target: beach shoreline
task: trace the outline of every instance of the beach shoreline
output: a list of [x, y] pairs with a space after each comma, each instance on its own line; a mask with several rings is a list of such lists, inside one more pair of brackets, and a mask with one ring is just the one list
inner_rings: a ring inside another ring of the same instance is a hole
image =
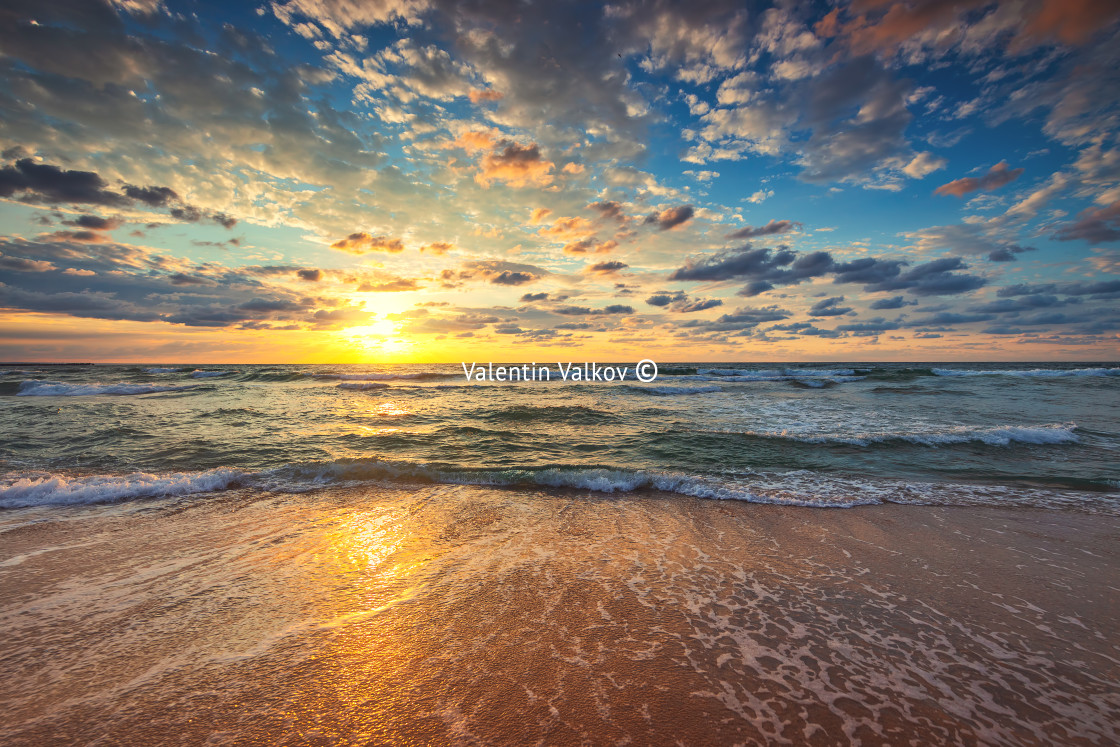
[[888, 505], [819, 509], [706, 500], [656, 493], [616, 494], [430, 485], [337, 487], [300, 494], [237, 491], [183, 499], [40, 511], [44, 519], [5, 531], [0, 568], [0, 618], [10, 642], [0, 660], [1, 740], [6, 744], [63, 744], [618, 743], [964, 743], [1099, 743], [1120, 739], [1120, 637], [1116, 635], [1120, 518], [1063, 511]]

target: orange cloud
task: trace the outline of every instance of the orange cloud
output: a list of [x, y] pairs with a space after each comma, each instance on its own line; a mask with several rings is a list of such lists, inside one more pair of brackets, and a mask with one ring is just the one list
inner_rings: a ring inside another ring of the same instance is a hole
[[538, 233], [542, 236], [554, 236], [560, 238], [579, 238], [589, 235], [594, 232], [594, 226], [591, 221], [581, 217], [559, 217], [548, 227], [542, 228]]
[[961, 197], [971, 192], [980, 190], [991, 191], [1003, 186], [1017, 179], [1023, 172], [1023, 168], [1009, 169], [1007, 162], [1000, 162], [991, 168], [988, 173], [980, 177], [967, 177], [952, 181], [937, 188], [934, 193], [940, 195], [952, 195]]
[[611, 240], [599, 243], [593, 238], [587, 238], [582, 240], [573, 242], [566, 245], [563, 250], [566, 254], [592, 254], [609, 253], [619, 246], [617, 241]]
[[390, 253], [401, 253], [405, 247], [400, 239], [391, 238], [383, 236], [373, 236], [365, 232], [356, 232], [343, 239], [336, 241], [329, 246], [333, 249], [359, 255], [371, 252], [380, 251]]
[[[814, 29], [821, 37], [839, 37], [857, 54], [892, 53], [900, 46], [918, 36], [930, 39], [945, 39], [969, 25], [966, 16], [982, 11], [993, 3], [987, 0], [857, 0], [850, 5], [854, 16], [846, 22], [841, 19], [841, 8], [834, 9], [815, 25]], [[1028, 46], [1054, 38], [1066, 44], [1083, 44], [1097, 31], [1109, 25], [1120, 15], [1120, 5], [1113, 0], [1035, 0], [1026, 4], [1019, 14], [1024, 23], [1008, 44], [1013, 48]]]
[[420, 248], [421, 253], [429, 253], [441, 256], [455, 249], [455, 245], [445, 242], [433, 242]]
[[501, 181], [513, 186], [548, 186], [552, 181], [555, 164], [542, 158], [538, 145], [534, 143], [526, 145], [505, 141], [503, 149], [491, 153], [484, 158], [481, 164], [482, 170], [475, 177], [475, 181], [486, 188], [494, 181]]
[[486, 102], [492, 102], [500, 100], [504, 97], [504, 93], [491, 89], [472, 89], [469, 93], [469, 98], [471, 102], [476, 104]]
[[493, 136], [498, 133], [496, 130], [488, 131], [472, 131], [461, 132], [456, 139], [448, 143], [445, 147], [452, 148], [459, 148], [471, 152], [475, 152], [492, 149], [499, 141]]

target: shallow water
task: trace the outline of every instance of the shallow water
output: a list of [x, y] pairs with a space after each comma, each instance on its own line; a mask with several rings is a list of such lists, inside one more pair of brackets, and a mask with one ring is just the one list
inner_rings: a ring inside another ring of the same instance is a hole
[[1117, 519], [1074, 512], [879, 506], [839, 511], [700, 500], [667, 493], [597, 494], [584, 491], [437, 485], [409, 489], [366, 485], [293, 494], [231, 489], [203, 500], [195, 496], [9, 512], [0, 528], [0, 624], [6, 635], [0, 658], [0, 742], [9, 745], [76, 744], [906, 744], [1105, 744], [1120, 741], [1120, 643], [1116, 636]]
[[689, 496], [820, 506], [844, 506], [883, 502], [1046, 507], [1116, 515], [1120, 508], [1120, 368], [1106, 364], [662, 364], [662, 375], [651, 385], [629, 380], [619, 383], [572, 383], [559, 380], [557, 364], [548, 365], [552, 380], [509, 383], [467, 382], [460, 366], [97, 366], [0, 368], [0, 508], [128, 500], [247, 487], [298, 491], [329, 483], [382, 482], [564, 486], [607, 492], [653, 488]]

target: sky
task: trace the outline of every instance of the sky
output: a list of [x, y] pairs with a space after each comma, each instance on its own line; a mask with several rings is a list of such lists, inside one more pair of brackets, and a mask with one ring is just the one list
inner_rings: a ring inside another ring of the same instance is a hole
[[286, 0], [221, 3], [164, 0], [1, 0], [0, 5], [0, 361], [230, 362], [689, 361], [1116, 360], [1120, 355], [1120, 5], [1110, 0], [875, 0], [767, 3], [621, 0], [610, 4], [505, 0]]

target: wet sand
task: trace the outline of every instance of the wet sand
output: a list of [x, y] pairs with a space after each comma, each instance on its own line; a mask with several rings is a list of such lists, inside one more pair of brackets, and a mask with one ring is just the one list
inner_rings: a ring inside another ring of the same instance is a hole
[[656, 494], [615, 496], [451, 486], [365, 487], [293, 495], [231, 492], [209, 498], [0, 513], [0, 743], [10, 745], [91, 744], [822, 744], [1097, 744], [1120, 743], [1120, 519], [1071, 512], [887, 505], [835, 510], [698, 500]]

